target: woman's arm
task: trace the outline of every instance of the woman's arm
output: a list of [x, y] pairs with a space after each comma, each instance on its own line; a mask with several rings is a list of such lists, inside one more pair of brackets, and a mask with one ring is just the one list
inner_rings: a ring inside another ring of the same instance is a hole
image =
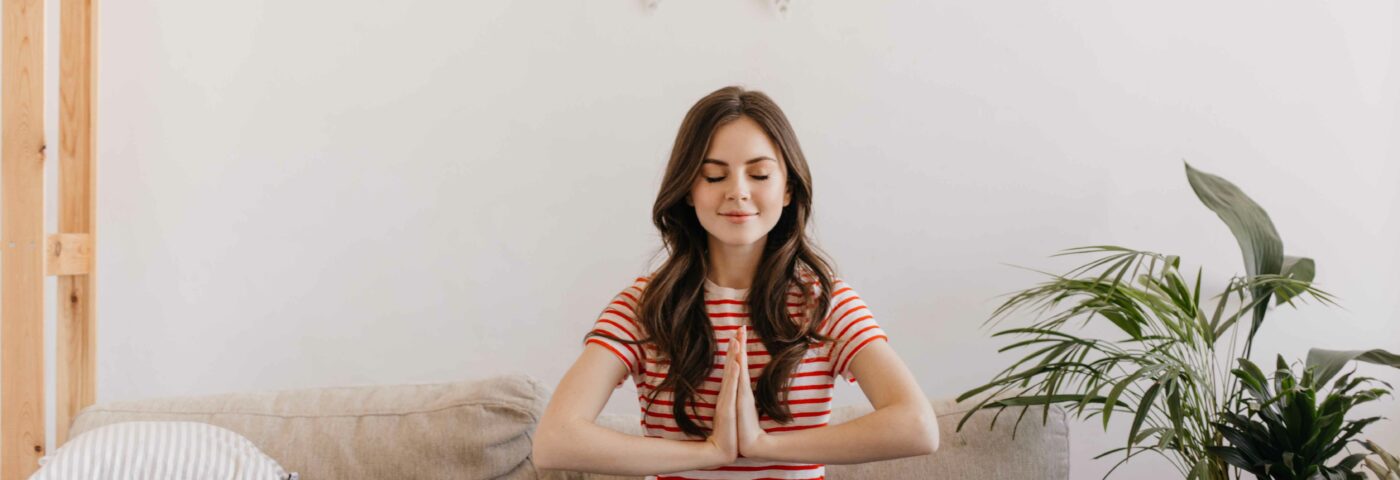
[[[614, 357], [613, 353], [596, 344], [588, 344], [576, 362], [566, 374], [553, 394], [534, 434], [532, 456], [537, 468], [637, 476], [715, 467], [732, 463], [737, 456], [737, 444], [724, 445], [713, 436], [708, 440], [685, 441], [628, 435], [597, 425], [594, 421], [610, 397], [611, 391], [628, 373], [626, 367]], [[730, 381], [728, 386], [732, 412], [732, 398], [737, 382]], [[726, 378], [732, 375], [727, 368]], [[728, 433], [733, 436], [732, 425]]]
[[751, 455], [747, 449], [742, 452], [746, 457], [756, 457], [775, 461], [834, 464], [851, 464], [930, 454], [937, 449], [939, 441], [937, 420], [928, 400], [909, 371], [891, 347], [885, 341], [877, 341], [865, 346], [853, 360], [849, 368], [876, 411], [845, 423], [826, 427], [768, 434], [761, 436]]

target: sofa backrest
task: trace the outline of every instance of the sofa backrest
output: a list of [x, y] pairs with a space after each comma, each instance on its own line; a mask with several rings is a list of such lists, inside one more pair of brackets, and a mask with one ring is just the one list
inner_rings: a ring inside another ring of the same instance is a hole
[[540, 478], [529, 458], [532, 449], [529, 437], [546, 405], [549, 389], [540, 382], [523, 375], [508, 375], [479, 380], [439, 384], [315, 388], [263, 393], [241, 393], [114, 402], [91, 406], [78, 413], [69, 436], [115, 422], [141, 420], [184, 420], [205, 422], [226, 428], [245, 436], [287, 470], [307, 479], [455, 479], [472, 478], [534, 479]]
[[[275, 392], [241, 393], [114, 402], [95, 405], [80, 411], [70, 431], [70, 438], [97, 427], [123, 421], [154, 420], [200, 421], [224, 427], [243, 435], [289, 471], [299, 472], [302, 479], [529, 479], [568, 480], [642, 479], [538, 469], [531, 462], [531, 436], [549, 399], [550, 388], [532, 377], [516, 374], [462, 382], [435, 384], [313, 388]], [[1053, 405], [1043, 423], [1039, 408], [1030, 409], [1013, 438], [1010, 431], [1019, 410], [1008, 411], [991, 431], [992, 411], [978, 412], [960, 433], [953, 430], [967, 407], [945, 399], [932, 401], [939, 418], [941, 447], [932, 455], [853, 465], [827, 465], [828, 479], [907, 478], [1035, 478], [1055, 480], [1068, 478], [1068, 429], [1065, 411]], [[625, 433], [641, 435], [637, 415], [601, 414], [598, 424]], [[834, 408], [831, 424], [843, 423], [874, 410], [868, 405]]]

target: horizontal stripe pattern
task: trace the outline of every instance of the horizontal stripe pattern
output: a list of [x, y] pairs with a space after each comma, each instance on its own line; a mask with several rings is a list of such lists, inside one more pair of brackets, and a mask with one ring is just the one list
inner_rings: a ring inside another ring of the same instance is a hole
[[73, 438], [54, 453], [40, 461], [41, 467], [29, 480], [102, 479], [122, 480], [173, 479], [283, 480], [296, 477], [295, 473], [288, 473], [274, 460], [262, 452], [248, 439], [228, 429], [201, 422], [175, 421], [128, 421], [111, 424], [87, 431]]
[[[781, 424], [760, 413], [760, 425], [766, 432], [785, 432], [824, 427], [830, 421], [832, 396], [837, 376], [856, 382], [849, 369], [851, 360], [866, 346], [876, 341], [888, 339], [867, 306], [850, 286], [840, 279], [833, 279], [833, 297], [819, 328], [836, 341], [819, 343], [808, 349], [789, 385], [787, 405], [794, 418], [788, 424]], [[588, 338], [587, 344], [596, 344], [608, 350], [624, 364], [636, 389], [641, 416], [639, 421], [645, 436], [678, 440], [697, 440], [683, 434], [675, 421], [673, 394], [668, 391], [657, 392], [653, 402], [652, 393], [668, 375], [670, 361], [660, 359], [653, 345], [631, 345], [595, 336]], [[719, 287], [707, 281], [704, 296], [706, 309], [717, 341], [725, 341], [740, 328], [748, 329], [749, 338], [746, 347], [749, 358], [750, 376], [755, 382], [770, 360], [768, 352], [751, 325], [744, 298], [747, 291]], [[824, 479], [824, 465], [783, 463], [740, 458], [729, 466], [646, 477], [650, 479]], [[636, 313], [638, 301], [650, 278], [639, 277], [608, 304], [594, 323], [593, 330], [631, 340], [643, 337]], [[722, 382], [723, 364], [728, 345], [721, 343], [707, 378], [689, 404], [685, 413], [707, 432], [711, 427], [717, 395]], [[802, 319], [807, 310], [797, 286], [788, 295], [787, 310], [792, 318]], [[820, 294], [820, 285], [808, 277], [807, 283], [813, 293]], [[626, 378], [615, 387], [621, 388]]]

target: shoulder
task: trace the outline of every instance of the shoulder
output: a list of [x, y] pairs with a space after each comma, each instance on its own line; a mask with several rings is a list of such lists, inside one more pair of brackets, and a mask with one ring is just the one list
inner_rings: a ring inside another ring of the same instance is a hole
[[[845, 281], [842, 277], [833, 275], [830, 279], [831, 287], [831, 296], [833, 299], [855, 294], [854, 290], [849, 283]], [[814, 276], [802, 276], [802, 284], [805, 289], [818, 296], [822, 295], [823, 289], [820, 281]]]
[[612, 304], [621, 304], [634, 311], [639, 304], [643, 293], [651, 277], [643, 276], [639, 276], [634, 278], [631, 284], [627, 286], [613, 297]]
[[[865, 306], [855, 290], [841, 276], [831, 275], [830, 280], [830, 295], [826, 299], [826, 308], [823, 317], [829, 317], [838, 310], [843, 311], [859, 308]], [[825, 296], [821, 282], [813, 275], [807, 274], [800, 277], [802, 281], [800, 286], [793, 286], [791, 295], [795, 297], [805, 295], [807, 308], [815, 309], [818, 301]]]
[[850, 295], [855, 295], [855, 290], [851, 285], [842, 278], [838, 277], [833, 277], [832, 282], [832, 298], [842, 297]]

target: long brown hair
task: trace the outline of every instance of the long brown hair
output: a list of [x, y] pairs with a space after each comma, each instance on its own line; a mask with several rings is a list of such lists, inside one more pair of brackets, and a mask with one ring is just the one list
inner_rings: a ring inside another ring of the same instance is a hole
[[[650, 278], [640, 298], [637, 314], [644, 338], [631, 341], [598, 331], [588, 333], [630, 344], [652, 343], [660, 354], [671, 362], [667, 376], [650, 395], [648, 409], [660, 391], [674, 391], [672, 413], [679, 428], [689, 436], [706, 437], [705, 429], [693, 421], [685, 408], [711, 372], [718, 347], [704, 303], [703, 286], [709, 267], [708, 234], [685, 199], [700, 172], [703, 159], [715, 129], [742, 116], [755, 120], [779, 149], [787, 170], [787, 187], [791, 189], [791, 201], [768, 236], [762, 256], [746, 300], [752, 326], [770, 354], [770, 361], [758, 377], [754, 395], [759, 412], [784, 425], [794, 419], [786, 405], [789, 381], [811, 344], [834, 340], [818, 331], [829, 304], [835, 266], [805, 233], [812, 210], [812, 186], [809, 168], [794, 132], [782, 110], [764, 93], [729, 85], [703, 97], [689, 111], [682, 122], [653, 209], [653, 222], [661, 235], [668, 258]], [[800, 286], [806, 314], [795, 319], [787, 313], [788, 291]], [[811, 282], [819, 283], [821, 295], [812, 295]]]

